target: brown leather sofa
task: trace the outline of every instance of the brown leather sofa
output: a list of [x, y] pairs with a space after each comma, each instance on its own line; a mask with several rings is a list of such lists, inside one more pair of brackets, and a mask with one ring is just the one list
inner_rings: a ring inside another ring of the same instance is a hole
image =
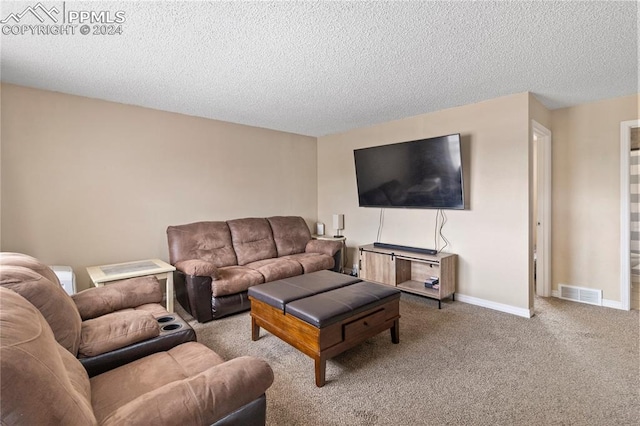
[[62, 288], [56, 275], [50, 268], [31, 256], [18, 253], [0, 253], [0, 286], [8, 288], [20, 294], [41, 311], [54, 333], [56, 340], [81, 362], [91, 377], [153, 353], [168, 350], [182, 343], [197, 340], [194, 330], [176, 314], [170, 314], [160, 303], [164, 295], [161, 286], [155, 277], [144, 277], [116, 282], [104, 287], [89, 289], [70, 296]]
[[273, 372], [265, 361], [251, 357], [240, 357], [226, 362], [213, 351], [196, 342], [187, 342], [167, 351], [153, 354], [91, 378], [78, 360], [64, 347], [57, 342], [53, 331], [39, 310], [16, 292], [0, 286], [0, 398], [2, 402], [1, 421], [2, 425], [153, 425], [265, 425], [266, 409], [265, 392], [273, 383]]
[[176, 267], [174, 283], [178, 302], [201, 323], [250, 309], [247, 293], [248, 288], [255, 285], [316, 271], [330, 269], [336, 271], [341, 270], [342, 242], [312, 239], [308, 226], [301, 216], [277, 216], [266, 218], [245, 218], [226, 221], [200, 222], [176, 226], [169, 226], [167, 230], [170, 263]]

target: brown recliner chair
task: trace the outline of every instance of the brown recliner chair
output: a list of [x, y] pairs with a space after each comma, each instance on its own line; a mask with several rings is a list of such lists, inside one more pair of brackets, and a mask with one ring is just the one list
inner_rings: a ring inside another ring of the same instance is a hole
[[265, 392], [273, 382], [273, 372], [265, 361], [251, 357], [241, 357], [225, 362], [215, 352], [196, 342], [185, 343], [165, 352], [159, 352], [91, 378], [76, 358], [57, 342], [48, 323], [38, 309], [17, 293], [0, 286], [0, 398], [2, 402], [1, 421], [2, 425], [154, 425], [264, 425], [266, 408]]
[[88, 289], [72, 296], [68, 295], [61, 286], [55, 273], [47, 266], [30, 256], [18, 253], [0, 253], [0, 286], [13, 290], [24, 297], [41, 312], [49, 324], [57, 341], [82, 363], [90, 377], [153, 353], [168, 350], [182, 343], [197, 340], [194, 330], [176, 314], [169, 314], [161, 304], [163, 295], [162, 288], [155, 277], [144, 277], [121, 281], [104, 287]]

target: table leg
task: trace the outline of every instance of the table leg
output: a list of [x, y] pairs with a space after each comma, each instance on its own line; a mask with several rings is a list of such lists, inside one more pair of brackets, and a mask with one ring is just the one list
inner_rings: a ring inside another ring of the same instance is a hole
[[324, 356], [320, 355], [319, 357], [314, 359], [315, 363], [315, 379], [317, 387], [323, 387], [325, 384], [326, 361], [326, 359]]
[[257, 324], [253, 316], [251, 318], [251, 325], [252, 341], [257, 341], [259, 338], [260, 327]]
[[393, 326], [390, 329], [392, 343], [397, 344], [399, 343], [399, 319], [395, 319]]
[[169, 313], [174, 313], [174, 295], [173, 276], [173, 272], [168, 272], [166, 275], [166, 308]]

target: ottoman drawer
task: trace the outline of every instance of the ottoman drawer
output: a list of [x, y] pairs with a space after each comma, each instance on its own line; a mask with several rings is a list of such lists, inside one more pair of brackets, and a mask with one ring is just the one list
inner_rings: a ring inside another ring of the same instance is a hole
[[361, 336], [366, 336], [376, 327], [382, 325], [386, 322], [386, 313], [384, 307], [378, 310], [358, 319], [343, 325], [344, 335], [345, 340], [357, 339]]

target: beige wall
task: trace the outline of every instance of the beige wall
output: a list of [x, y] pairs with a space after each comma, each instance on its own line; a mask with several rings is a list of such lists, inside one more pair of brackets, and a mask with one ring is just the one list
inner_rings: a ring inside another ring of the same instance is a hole
[[[553, 214], [552, 279], [554, 291], [559, 283], [604, 289], [604, 298], [619, 302], [619, 122], [638, 118], [638, 96], [623, 97], [550, 112], [529, 93], [518, 94], [319, 138], [314, 138], [4, 84], [1, 89], [0, 183], [1, 250], [27, 252], [50, 264], [73, 265], [81, 289], [89, 286], [85, 266], [153, 257], [167, 258], [165, 226], [201, 220], [222, 220], [236, 217], [293, 214], [304, 216], [310, 225], [319, 217], [331, 234], [331, 214], [344, 213], [350, 266], [356, 256], [356, 246], [376, 241], [380, 209], [358, 208], [352, 149], [459, 132], [463, 141], [467, 210], [447, 212], [448, 222], [443, 231], [452, 244], [445, 250], [459, 254], [458, 295], [471, 301], [487, 301], [524, 312], [531, 308], [531, 249], [532, 161], [530, 119], [535, 119], [553, 132]], [[435, 210], [386, 209], [381, 242], [434, 248]]]
[[552, 111], [553, 151], [553, 192], [552, 283], [555, 291], [560, 283], [603, 290], [603, 299], [620, 302], [620, 122], [638, 118], [638, 95], [596, 102]]
[[[318, 143], [318, 216], [331, 233], [331, 214], [345, 213], [345, 234], [350, 251], [350, 266], [356, 253], [355, 247], [376, 241], [380, 209], [358, 207], [353, 156], [353, 149], [460, 132], [463, 141], [465, 182], [468, 207], [464, 211], [446, 210], [448, 221], [443, 232], [452, 245], [445, 250], [459, 255], [458, 295], [516, 308], [521, 313], [529, 309], [529, 93], [522, 93], [475, 104], [449, 109], [319, 138]], [[385, 209], [381, 242], [430, 248], [434, 247], [434, 229], [436, 210]]]
[[3, 84], [1, 95], [1, 166], [1, 250], [28, 253], [50, 264], [72, 265], [77, 275], [80, 289], [89, 286], [86, 266], [155, 257], [168, 259], [165, 229], [169, 225], [204, 220], [222, 220], [246, 216], [301, 215], [311, 224], [315, 222], [317, 213], [317, 155], [315, 138], [245, 126], [51, 92]]
[[551, 111], [546, 108], [535, 96], [536, 95], [529, 93], [529, 110], [530, 118], [536, 121], [548, 129], [551, 129]]

